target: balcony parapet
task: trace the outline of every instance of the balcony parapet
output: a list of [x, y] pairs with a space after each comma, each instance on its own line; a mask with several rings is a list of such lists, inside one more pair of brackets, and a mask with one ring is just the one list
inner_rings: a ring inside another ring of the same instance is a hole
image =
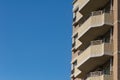
[[98, 57], [105, 55], [112, 56], [112, 50], [113, 46], [112, 43], [106, 43], [101, 41], [103, 40], [98, 40], [96, 41], [92, 41], [90, 46], [81, 53], [77, 58], [78, 63], [78, 67], [81, 67], [79, 66], [85, 63], [85, 62], [91, 58]]
[[74, 67], [71, 72], [71, 78], [76, 78], [77, 76], [78, 75], [82, 72], [76, 67]]
[[[102, 25], [107, 25], [112, 26], [113, 24], [113, 18], [112, 20], [113, 16], [112, 11], [97, 11], [93, 12], [90, 14], [88, 18], [82, 20], [85, 20], [81, 22], [84, 22], [79, 24], [81, 24], [81, 25], [76, 31], [78, 34], [78, 38], [80, 41], [80, 39], [86, 32], [92, 28], [99, 27], [104, 26]], [[73, 34], [74, 34], [74, 33], [73, 32]]]
[[[88, 78], [84, 80], [112, 80], [112, 74], [107, 74], [103, 71], [97, 71], [93, 72], [90, 72], [87, 77]], [[110, 73], [112, 73], [111, 71]]]

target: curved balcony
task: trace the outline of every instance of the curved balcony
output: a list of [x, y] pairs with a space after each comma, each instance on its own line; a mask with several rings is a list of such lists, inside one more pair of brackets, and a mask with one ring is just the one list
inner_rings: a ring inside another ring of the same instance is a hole
[[90, 17], [79, 27], [77, 31], [78, 35], [78, 39], [83, 43], [86, 43], [95, 39], [96, 37], [104, 35], [113, 25], [113, 18], [112, 20], [113, 16], [112, 11], [107, 12], [101, 11], [94, 11], [96, 12], [92, 12]]
[[[96, 43], [91, 45], [84, 51], [76, 58], [77, 62], [78, 62], [77, 67], [81, 72], [81, 73], [76, 76], [83, 77], [89, 72], [98, 66], [103, 64], [112, 57], [112, 44], [110, 43], [100, 43], [102, 42], [98, 43], [96, 45]], [[83, 71], [85, 72], [82, 72]]]
[[83, 0], [79, 1], [82, 3], [79, 5], [79, 10], [81, 14], [87, 14], [100, 8], [102, 8], [111, 0]]

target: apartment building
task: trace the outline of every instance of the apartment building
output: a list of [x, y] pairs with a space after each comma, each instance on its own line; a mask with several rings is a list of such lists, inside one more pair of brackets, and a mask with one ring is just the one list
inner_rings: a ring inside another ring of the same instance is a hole
[[72, 4], [73, 4], [73, 21], [72, 25], [73, 25], [72, 44], [72, 51], [71, 70], [71, 80], [120, 80], [120, 41], [120, 4], [119, 6], [120, 0], [74, 0]]

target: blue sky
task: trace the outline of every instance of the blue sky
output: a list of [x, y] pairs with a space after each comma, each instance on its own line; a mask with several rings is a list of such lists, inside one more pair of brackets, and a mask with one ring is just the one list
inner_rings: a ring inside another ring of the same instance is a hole
[[71, 32], [72, 26], [71, 28], [72, 20], [72, 0], [0, 0], [0, 80], [70, 80], [70, 73], [71, 47]]

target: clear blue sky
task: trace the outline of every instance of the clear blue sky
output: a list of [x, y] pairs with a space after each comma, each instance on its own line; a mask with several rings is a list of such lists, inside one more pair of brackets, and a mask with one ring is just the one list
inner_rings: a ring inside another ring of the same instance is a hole
[[72, 0], [0, 0], [0, 80], [70, 80], [70, 69], [71, 49], [71, 35], [72, 13]]

